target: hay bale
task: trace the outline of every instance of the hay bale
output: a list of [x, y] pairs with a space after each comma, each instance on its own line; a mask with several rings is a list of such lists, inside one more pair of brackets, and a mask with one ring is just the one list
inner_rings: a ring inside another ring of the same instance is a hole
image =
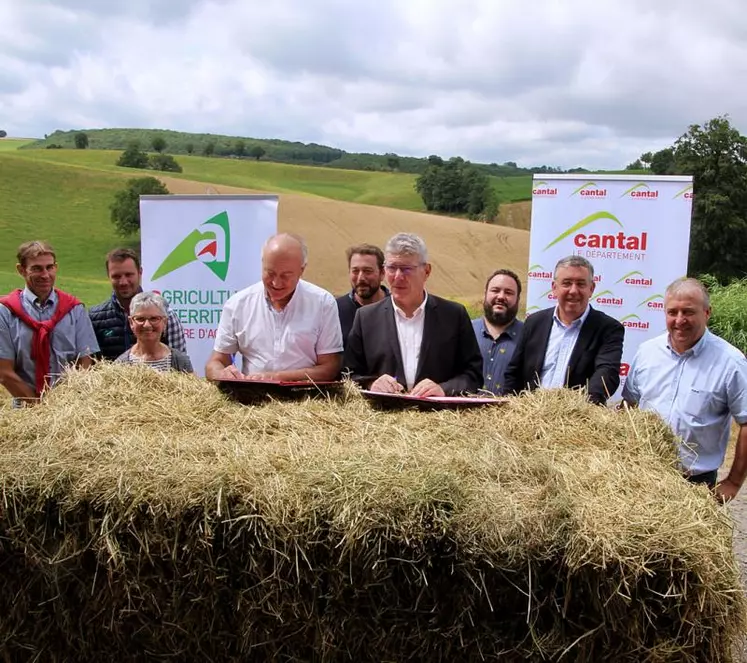
[[447, 661], [522, 660], [727, 661], [747, 622], [745, 603], [732, 550], [730, 516], [701, 488], [690, 486], [677, 473], [673, 436], [656, 417], [642, 412], [618, 413], [587, 404], [578, 394], [556, 390], [519, 398], [506, 407], [462, 412], [376, 412], [352, 391], [342, 404], [314, 401], [247, 407], [230, 402], [213, 385], [194, 377], [106, 364], [88, 372], [73, 372], [34, 409], [0, 412], [0, 570], [0, 650], [7, 660], [106, 660]]

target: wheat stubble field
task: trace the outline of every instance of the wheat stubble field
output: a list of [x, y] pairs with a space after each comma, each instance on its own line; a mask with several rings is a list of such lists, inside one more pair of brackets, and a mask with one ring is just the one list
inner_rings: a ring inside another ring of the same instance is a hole
[[[414, 232], [423, 237], [428, 247], [433, 270], [428, 287], [436, 294], [473, 304], [482, 298], [486, 276], [499, 267], [508, 267], [524, 277], [527, 269], [529, 233], [523, 230], [422, 213], [293, 194], [280, 194], [278, 226], [280, 230], [297, 233], [306, 238], [309, 246], [309, 265], [303, 277], [338, 295], [349, 289], [345, 249], [353, 244], [369, 242], [383, 247], [387, 239], [398, 232]], [[170, 192], [177, 194], [203, 194], [208, 190], [204, 183], [161, 176]], [[251, 190], [221, 185], [208, 187], [211, 192], [224, 194], [255, 193]]]

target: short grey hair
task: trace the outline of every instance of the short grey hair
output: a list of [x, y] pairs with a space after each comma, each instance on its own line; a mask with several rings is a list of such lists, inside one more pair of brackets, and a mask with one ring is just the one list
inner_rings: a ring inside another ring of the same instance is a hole
[[297, 242], [300, 248], [302, 256], [302, 265], [304, 268], [307, 264], [308, 258], [308, 248], [304, 239], [300, 235], [293, 233], [277, 233], [267, 239], [262, 248], [262, 256], [270, 244], [280, 239], [285, 239], [289, 238]]
[[167, 304], [165, 299], [159, 294], [149, 291], [145, 291], [137, 294], [133, 297], [130, 303], [130, 315], [135, 315], [142, 309], [153, 306], [159, 309], [163, 317], [167, 317]]
[[408, 233], [398, 233], [389, 239], [383, 252], [395, 255], [410, 255], [417, 256], [420, 262], [424, 264], [428, 262], [428, 254], [426, 245], [423, 239], [416, 234]]
[[557, 277], [557, 273], [560, 268], [569, 267], [578, 267], [585, 268], [588, 270], [590, 277], [590, 281], [593, 282], [594, 276], [594, 267], [588, 260], [580, 256], [572, 255], [563, 258], [557, 262], [554, 272], [553, 277], [555, 280]]
[[691, 290], [696, 290], [701, 293], [703, 301], [704, 309], [710, 308], [710, 295], [705, 285], [697, 279], [686, 277], [680, 277], [671, 283], [665, 290], [665, 299], [671, 296], [675, 296]]

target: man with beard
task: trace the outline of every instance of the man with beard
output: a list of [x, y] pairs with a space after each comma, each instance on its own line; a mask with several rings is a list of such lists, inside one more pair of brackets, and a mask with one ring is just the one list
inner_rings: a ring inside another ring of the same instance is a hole
[[382, 284], [384, 277], [384, 255], [379, 247], [369, 244], [362, 244], [348, 248], [346, 252], [349, 268], [349, 274], [352, 290], [348, 293], [336, 298], [344, 346], [347, 347], [347, 339], [353, 324], [357, 310], [363, 306], [375, 303], [390, 295], [389, 291]]
[[516, 319], [522, 287], [518, 275], [507, 269], [498, 269], [487, 279], [483, 304], [484, 316], [474, 319], [472, 323], [483, 358], [483, 388], [498, 395], [502, 390], [504, 373], [512, 357], [523, 327], [523, 322]]

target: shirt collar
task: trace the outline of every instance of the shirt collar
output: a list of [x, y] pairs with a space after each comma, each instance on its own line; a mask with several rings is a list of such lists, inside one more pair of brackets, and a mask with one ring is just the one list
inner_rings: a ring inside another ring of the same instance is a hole
[[425, 296], [423, 301], [414, 312], [412, 317], [408, 318], [404, 311], [398, 307], [392, 298], [392, 305], [395, 311], [395, 314], [400, 316], [406, 320], [411, 320], [416, 318], [420, 316], [424, 310], [426, 304], [428, 299], [428, 295], [427, 291], [424, 291]]
[[583, 314], [578, 318], [569, 324], [567, 325], [562, 322], [558, 316], [558, 309], [557, 304], [553, 313], [553, 317], [554, 323], [558, 324], [565, 329], [580, 327], [586, 320], [590, 312], [591, 308], [590, 304], [588, 304]]
[[[498, 338], [506, 334], [514, 338], [515, 338], [519, 331], [516, 328], [517, 318], [514, 318], [509, 324], [501, 333]], [[493, 338], [487, 327], [484, 317], [480, 317], [480, 322], [482, 329], [482, 335], [492, 340]]]
[[[356, 289], [352, 288], [348, 295], [351, 300], [357, 308], [361, 308], [363, 306], [355, 299], [355, 290]], [[381, 284], [380, 288], [384, 293], [386, 297], [390, 296], [390, 293], [387, 287]]]
[[296, 298], [296, 294], [301, 284], [301, 280], [300, 279], [288, 302], [283, 309], [279, 310], [274, 308], [265, 288], [263, 292], [266, 305], [270, 311], [278, 315], [282, 314], [289, 310], [291, 306]]
[[55, 305], [57, 301], [57, 296], [56, 292], [53, 288], [49, 296], [43, 305], [41, 305], [37, 296], [26, 286], [22, 292], [22, 296], [28, 303], [37, 308], [45, 308], [51, 305]]
[[705, 332], [703, 335], [694, 346], [682, 353], [679, 353], [672, 347], [668, 333], [667, 335], [667, 347], [670, 351], [679, 356], [692, 356], [696, 357], [703, 352], [712, 335], [712, 333], [706, 328]]
[[[117, 297], [115, 292], [113, 290], [112, 292], [111, 299], [118, 308], [123, 311], [126, 312], [124, 307], [120, 301]], [[142, 287], [138, 287], [136, 294], [142, 293], [143, 292], [143, 288]]]

